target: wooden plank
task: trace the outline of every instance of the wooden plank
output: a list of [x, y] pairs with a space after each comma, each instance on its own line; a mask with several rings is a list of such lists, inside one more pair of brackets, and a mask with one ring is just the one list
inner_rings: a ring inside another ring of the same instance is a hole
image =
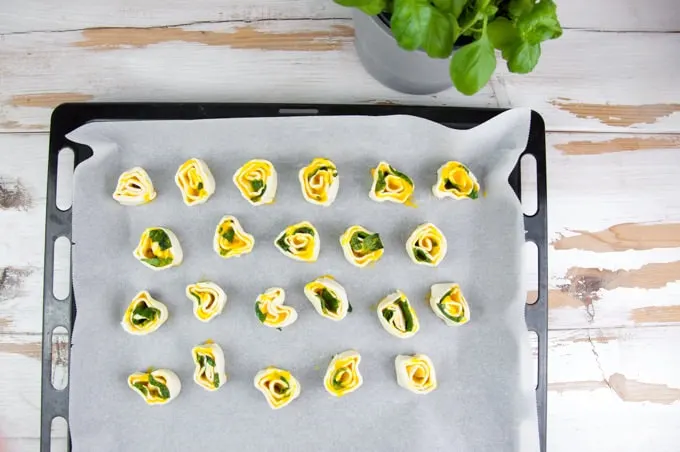
[[[142, 3], [123, 0], [104, 2], [90, 2], [83, 0], [69, 0], [58, 4], [36, 0], [5, 0], [5, 7], [0, 13], [0, 33], [9, 33], [102, 27], [143, 27], [173, 25], [200, 22], [248, 21], [306, 19], [350, 18], [349, 11], [328, 0], [231, 0], [227, 2], [216, 0], [203, 0], [192, 2], [192, 8], [186, 8], [186, 3], [180, 0], [146, 0]], [[677, 31], [680, 23], [680, 7], [675, 0], [629, 0], [623, 3], [617, 0], [599, 0], [595, 2], [584, 0], [558, 1], [558, 13], [563, 27], [600, 30], [637, 31]]]
[[[679, 139], [674, 135], [638, 135], [550, 133], [548, 137], [549, 190], [550, 284], [550, 327], [554, 329], [679, 324], [678, 296], [680, 292], [680, 236], [680, 201], [673, 190], [677, 185], [677, 168], [680, 164]], [[0, 332], [39, 333], [42, 325], [42, 282], [47, 138], [45, 134], [0, 134], [0, 149], [11, 149], [13, 157], [0, 170], [0, 191], [15, 192], [20, 182], [23, 195], [31, 203], [4, 202], [12, 206], [0, 209], [0, 231], [12, 231], [12, 240], [0, 242]], [[527, 289], [536, 289], [536, 265], [527, 260]], [[528, 191], [533, 187], [531, 173], [524, 173]], [[57, 270], [67, 269], [67, 262], [57, 261]]]
[[[0, 74], [3, 80], [0, 95], [0, 132], [47, 130], [52, 107], [69, 100], [128, 101], [227, 101], [369, 103], [391, 102], [412, 104], [496, 107], [521, 106], [534, 108], [544, 116], [549, 131], [593, 131], [680, 132], [680, 94], [673, 75], [680, 70], [677, 49], [680, 45], [680, 34], [652, 33], [604, 33], [568, 29], [562, 38], [545, 44], [541, 61], [534, 72], [525, 76], [510, 74], [502, 63], [490, 84], [475, 96], [466, 97], [451, 89], [437, 95], [413, 96], [397, 93], [382, 86], [364, 72], [354, 50], [352, 22], [343, 18], [317, 21], [291, 20], [250, 23], [236, 22], [167, 28], [133, 29], [91, 29], [81, 32], [15, 34], [4, 36], [0, 52]], [[658, 70], [658, 61], [664, 61], [665, 70]]]
[[[601, 452], [602, 443], [598, 439], [607, 438], [607, 449], [625, 451], [640, 451], [643, 445], [655, 451], [675, 451], [680, 435], [676, 427], [680, 421], [680, 375], [676, 370], [680, 364], [680, 359], [675, 346], [680, 340], [680, 326], [651, 328], [572, 330], [552, 332], [549, 339], [549, 402], [548, 430], [549, 451], [570, 451]], [[31, 438], [38, 437], [39, 415], [39, 362], [33, 350], [39, 350], [35, 335], [0, 335], [0, 367], [14, 371], [0, 373], [0, 421], [11, 445], [36, 444]], [[65, 432], [59, 429], [54, 436], [63, 437]], [[29, 450], [17, 448], [10, 450]]]

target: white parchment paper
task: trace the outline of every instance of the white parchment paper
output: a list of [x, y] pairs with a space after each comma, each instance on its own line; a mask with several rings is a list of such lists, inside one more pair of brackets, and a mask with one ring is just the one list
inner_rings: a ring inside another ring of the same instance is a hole
[[[474, 129], [459, 132], [416, 117], [307, 117], [89, 123], [68, 135], [68, 139], [91, 146], [95, 155], [76, 168], [73, 216], [73, 271], [77, 313], [72, 340], [70, 390], [70, 425], [74, 451], [330, 451], [537, 451], [537, 420], [524, 313], [521, 258], [524, 235], [521, 207], [506, 179], [527, 142], [531, 112], [513, 109]], [[279, 173], [278, 193], [274, 205], [252, 207], [240, 196], [230, 177], [246, 160], [257, 157], [272, 160]], [[182, 266], [154, 273], [131, 256], [143, 229], [162, 225], [177, 233], [185, 253]], [[301, 196], [297, 170], [319, 155], [333, 159], [338, 165], [341, 183], [337, 201], [328, 209], [306, 203]], [[183, 382], [180, 396], [168, 405], [150, 408], [126, 386], [127, 375], [151, 366], [173, 369]], [[383, 159], [415, 179], [417, 208], [371, 201], [367, 196], [371, 183], [369, 169]], [[397, 339], [382, 329], [374, 309], [378, 300], [398, 287], [407, 293], [419, 316], [422, 330], [411, 339]], [[354, 311], [338, 323], [320, 317], [303, 295], [303, 284], [323, 274], [333, 274], [346, 288]], [[168, 306], [171, 318], [159, 330], [144, 338], [125, 334], [119, 323], [130, 299], [144, 288]], [[439, 165], [452, 158], [466, 163], [479, 178], [484, 195], [475, 201], [436, 200], [431, 193]], [[193, 156], [206, 160], [218, 182], [215, 195], [203, 206], [185, 207], [173, 177], [180, 164]], [[193, 383], [191, 347], [207, 339], [216, 340], [224, 349], [230, 381], [217, 392], [208, 392]], [[321, 236], [320, 260], [313, 264], [291, 261], [276, 250], [272, 243], [283, 227], [306, 219], [314, 223]], [[256, 372], [271, 364], [290, 370], [302, 384], [302, 395], [286, 408], [273, 412], [251, 382]], [[374, 267], [358, 269], [345, 262], [338, 238], [347, 226], [357, 223], [380, 233], [387, 251]], [[463, 327], [446, 327], [424, 301], [432, 283], [459, 281], [471, 307], [471, 322]], [[394, 367], [396, 354], [426, 353], [434, 360], [440, 387], [428, 396], [416, 395], [397, 386]], [[322, 379], [331, 355], [353, 348], [360, 352], [364, 386], [339, 400], [324, 391]], [[413, 228], [429, 220], [447, 235], [449, 250], [446, 259], [435, 269], [412, 264], [403, 246]], [[254, 251], [242, 258], [223, 260], [211, 249], [216, 222], [225, 214], [234, 214], [256, 239]], [[119, 173], [135, 165], [146, 168], [159, 194], [155, 202], [139, 207], [120, 207], [111, 197]], [[286, 302], [299, 310], [298, 322], [281, 331], [264, 327], [255, 316], [253, 305], [257, 294], [274, 285], [287, 290]], [[184, 296], [185, 285], [204, 279], [214, 280], [229, 294], [224, 313], [207, 325], [192, 317], [192, 303]]]

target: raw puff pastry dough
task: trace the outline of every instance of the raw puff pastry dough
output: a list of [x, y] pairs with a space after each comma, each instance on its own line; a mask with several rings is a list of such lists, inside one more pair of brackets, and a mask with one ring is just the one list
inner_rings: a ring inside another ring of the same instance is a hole
[[413, 181], [410, 177], [394, 168], [384, 161], [381, 161], [376, 168], [371, 170], [373, 180], [369, 196], [373, 200], [379, 202], [391, 202], [410, 205], [412, 204], [412, 198], [415, 188]]
[[334, 201], [337, 195], [339, 187], [339, 177], [336, 165], [331, 160], [323, 158], [314, 158], [311, 163], [299, 171], [299, 179], [303, 196], [310, 203], [323, 206], [330, 206]]
[[435, 267], [443, 260], [447, 252], [447, 240], [443, 233], [433, 223], [426, 223], [417, 227], [410, 236], [406, 243], [406, 251], [413, 262], [420, 265]]
[[168, 369], [161, 369], [151, 370], [144, 372], [140, 372], [132, 374], [128, 377], [128, 386], [134, 391], [141, 396], [144, 401], [149, 405], [162, 405], [168, 403], [178, 396], [181, 391], [181, 383], [179, 377], [172, 371]]
[[183, 259], [183, 254], [181, 246], [177, 237], [173, 232], [166, 228], [160, 227], [152, 227], [146, 229], [142, 234], [138, 245], [133, 254], [136, 259], [149, 268], [156, 271], [161, 270], [180, 265]]
[[140, 167], [134, 167], [122, 173], [119, 177], [116, 188], [113, 194], [113, 199], [120, 203], [121, 205], [134, 206], [145, 204], [155, 199], [157, 195], [152, 182], [146, 171]]
[[478, 199], [480, 187], [476, 178], [466, 165], [456, 161], [449, 161], [440, 167], [437, 173], [437, 183], [432, 187], [432, 191], [435, 197], [442, 199], [448, 197], [456, 199]]
[[319, 254], [320, 246], [320, 238], [317, 230], [309, 221], [304, 221], [299, 223], [289, 226], [279, 234], [274, 243], [277, 249], [285, 255], [295, 260], [306, 262], [316, 262]]
[[304, 294], [312, 304], [317, 312], [324, 317], [336, 321], [344, 319], [348, 312], [351, 312], [351, 308], [346, 291], [331, 275], [324, 275], [305, 285], [304, 290]]
[[359, 225], [352, 225], [344, 232], [340, 238], [340, 242], [346, 260], [356, 267], [363, 268], [370, 264], [378, 261], [382, 256], [384, 252], [384, 246], [380, 238], [379, 234], [372, 232], [365, 228]]
[[213, 282], [207, 281], [203, 281], [187, 285], [185, 291], [187, 298], [193, 302], [193, 312], [196, 318], [203, 322], [208, 322], [221, 313], [227, 301], [227, 296], [223, 289]]
[[260, 322], [269, 327], [274, 328], [283, 328], [295, 322], [298, 316], [296, 310], [292, 307], [288, 306], [284, 306], [285, 298], [285, 289], [277, 287], [273, 287], [268, 289], [257, 297], [255, 304], [255, 312]]
[[132, 299], [125, 312], [121, 324], [124, 330], [133, 335], [146, 335], [155, 331], [163, 325], [169, 316], [167, 308], [163, 303], [155, 299], [146, 291], [141, 291]]
[[183, 163], [178, 169], [175, 176], [175, 182], [181, 192], [184, 203], [188, 206], [198, 205], [206, 202], [212, 195], [215, 191], [215, 180], [207, 164], [203, 160], [196, 158], [192, 158]]
[[251, 204], [257, 206], [274, 202], [277, 188], [277, 173], [275, 168], [269, 160], [255, 159], [249, 161], [236, 171], [233, 177], [233, 181], [239, 190], [242, 196]]
[[409, 338], [418, 332], [419, 328], [419, 322], [416, 313], [405, 294], [399, 290], [383, 298], [379, 303], [377, 308], [377, 312], [380, 323], [387, 332], [399, 338]]
[[254, 381], [254, 385], [264, 396], [269, 405], [273, 409], [279, 409], [286, 406], [300, 395], [301, 389], [299, 382], [291, 373], [285, 370], [271, 366], [262, 370], [255, 375]]
[[329, 393], [336, 397], [341, 397], [358, 389], [363, 383], [363, 378], [359, 370], [359, 365], [361, 358], [360, 354], [354, 350], [349, 350], [342, 353], [335, 355], [329, 364], [324, 379], [324, 386]]
[[255, 238], [244, 230], [239, 221], [233, 216], [227, 215], [221, 219], [216, 229], [213, 242], [213, 248], [216, 253], [224, 258], [238, 257], [251, 252], [255, 243]]
[[227, 375], [225, 372], [225, 360], [223, 351], [219, 345], [209, 340], [204, 343], [192, 348], [192, 357], [194, 361], [195, 367], [193, 378], [198, 385], [209, 391], [215, 391], [227, 382]]
[[395, 359], [395, 368], [397, 381], [400, 386], [417, 394], [426, 394], [436, 389], [437, 385], [436, 375], [434, 366], [430, 358], [423, 354], [410, 355], [398, 355]]
[[459, 285], [454, 283], [443, 283], [441, 284], [435, 284], [431, 286], [430, 295], [430, 305], [435, 314], [449, 326], [456, 326], [466, 324], [470, 319], [470, 310], [467, 301], [463, 295]]

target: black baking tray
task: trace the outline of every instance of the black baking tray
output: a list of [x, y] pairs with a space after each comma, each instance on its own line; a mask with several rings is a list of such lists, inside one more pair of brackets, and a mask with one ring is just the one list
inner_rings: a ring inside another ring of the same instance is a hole
[[[371, 116], [394, 115], [410, 115], [424, 118], [452, 128], [463, 129], [471, 128], [484, 122], [504, 111], [503, 109], [491, 109], [381, 105], [363, 105], [238, 103], [71, 103], [58, 106], [52, 114], [50, 132], [47, 193], [43, 303], [42, 382], [41, 415], [41, 452], [51, 452], [51, 419], [58, 417], [69, 418], [69, 387], [57, 391], [51, 384], [52, 332], [57, 326], [66, 328], [70, 337], [76, 313], [76, 303], [71, 286], [68, 297], [60, 301], [53, 294], [54, 246], [58, 237], [72, 238], [72, 209], [61, 211], [56, 205], [58, 154], [64, 147], [74, 150], [74, 168], [93, 155], [89, 147], [74, 143], [66, 139], [66, 134], [90, 121], [103, 120], [180, 120], [216, 118], [339, 115], [360, 115]], [[537, 210], [532, 216], [524, 216], [526, 240], [535, 243], [538, 249], [538, 300], [533, 304], [526, 304], [526, 327], [538, 335], [538, 369], [536, 393], [541, 451], [546, 452], [547, 394], [547, 346], [548, 320], [547, 289], [547, 205], [545, 125], [540, 115], [532, 110], [528, 144], [509, 178], [509, 183], [521, 200], [521, 183], [520, 160], [525, 155], [530, 153], [536, 160]]]

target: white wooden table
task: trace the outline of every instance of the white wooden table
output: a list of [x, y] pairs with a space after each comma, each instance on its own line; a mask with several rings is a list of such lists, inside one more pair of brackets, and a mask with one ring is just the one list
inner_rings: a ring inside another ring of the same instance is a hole
[[[39, 440], [43, 245], [48, 127], [52, 107], [67, 101], [259, 101], [512, 107], [528, 106], [543, 114], [548, 129], [550, 270], [549, 451], [678, 451], [680, 445], [680, 155], [680, 3], [676, 0], [558, 0], [563, 38], [544, 45], [541, 62], [532, 74], [520, 77], [500, 69], [488, 87], [472, 98], [450, 91], [430, 96], [407, 96], [385, 89], [364, 72], [353, 49], [353, 30], [348, 11], [327, 0], [66, 0], [59, 2], [32, 0], [3, 0], [0, 6], [0, 433], [9, 451], [37, 451]], [[62, 335], [53, 347], [55, 379], [64, 381], [68, 347]], [[65, 425], [57, 423], [52, 430], [59, 450], [65, 450]], [[535, 268], [528, 268], [528, 280], [535, 284]]]

